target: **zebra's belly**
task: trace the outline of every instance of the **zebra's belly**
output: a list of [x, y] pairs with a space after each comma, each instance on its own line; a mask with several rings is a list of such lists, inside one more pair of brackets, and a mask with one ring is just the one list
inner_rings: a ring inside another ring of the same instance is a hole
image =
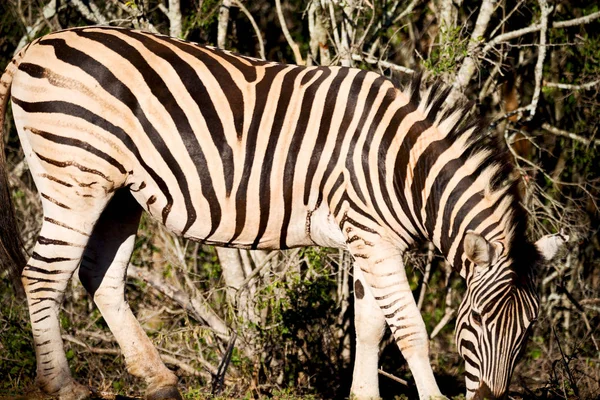
[[[312, 209], [301, 202], [293, 203], [287, 218], [282, 205], [277, 202], [270, 203], [267, 209], [261, 206], [259, 199], [249, 200], [244, 207], [237, 206], [233, 196], [218, 199], [217, 204], [211, 203], [200, 193], [196, 193], [192, 205], [177, 199], [175, 188], [171, 191], [173, 199], [172, 204], [148, 178], [131, 184], [132, 194], [144, 209], [155, 219], [164, 224], [166, 228], [178, 235], [189, 239], [219, 246], [254, 249], [277, 249], [317, 245], [317, 246], [345, 248], [345, 240], [339, 227], [326, 205]], [[189, 215], [193, 208], [193, 216]]]

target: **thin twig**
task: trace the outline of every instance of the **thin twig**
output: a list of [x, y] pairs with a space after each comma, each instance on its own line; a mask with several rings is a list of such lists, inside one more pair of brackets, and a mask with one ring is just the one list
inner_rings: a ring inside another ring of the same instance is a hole
[[142, 280], [177, 303], [184, 308], [192, 313], [195, 319], [206, 322], [210, 328], [214, 330], [217, 335], [225, 340], [229, 340], [229, 336], [227, 326], [223, 320], [218, 316], [201, 296], [197, 296], [193, 298], [183, 291], [173, 287], [144, 269], [129, 265], [127, 272], [127, 276]]
[[600, 11], [581, 17], [569, 20], [563, 21], [554, 22], [551, 28], [562, 28], [579, 25], [589, 23], [598, 18], [600, 18]]
[[25, 25], [26, 34], [21, 38], [14, 51], [13, 55], [17, 55], [20, 50], [29, 42], [35, 38], [42, 30], [44, 27], [44, 23], [51, 18], [59, 11], [66, 7], [64, 3], [59, 6], [57, 11], [57, 5], [56, 0], [51, 0], [42, 10], [42, 15], [30, 26]]
[[477, 56], [476, 51], [480, 47], [481, 40], [484, 36], [492, 15], [496, 7], [496, 2], [493, 0], [483, 0], [470, 40], [467, 51], [469, 55], [464, 60], [455, 78], [452, 91], [445, 101], [450, 106], [455, 104], [464, 89], [468, 84], [476, 69], [477, 64], [476, 61]]
[[70, 3], [74, 4], [83, 17], [95, 23], [104, 25], [108, 22], [104, 16], [100, 13], [98, 8], [93, 1], [89, 0], [85, 3], [81, 0], [70, 0]]
[[591, 140], [573, 133], [559, 129], [547, 123], [543, 123], [542, 126], [543, 129], [558, 136], [566, 137], [584, 144], [587, 145], [593, 144], [596, 145], [600, 145], [600, 139], [591, 139]]
[[352, 54], [352, 60], [358, 61], [365, 62], [369, 64], [375, 64], [383, 68], [387, 68], [396, 71], [411, 75], [415, 73], [415, 71], [409, 68], [395, 64], [385, 61], [376, 59], [368, 56], [366, 53], [364, 58], [359, 54]]
[[265, 52], [265, 48], [261, 32], [255, 20], [252, 15], [249, 11], [240, 1], [236, 0], [232, 0], [232, 3], [240, 9], [246, 16], [249, 20], [255, 31], [259, 44], [259, 51], [261, 59], [266, 60]]
[[217, 41], [217, 47], [222, 48], [226, 48], [226, 44], [227, 34], [229, 22], [229, 11], [231, 6], [232, 0], [223, 0], [219, 8], [218, 22]]
[[452, 273], [452, 268], [450, 264], [444, 261], [445, 277], [445, 286], [446, 290], [445, 305], [445, 310], [444, 315], [432, 331], [430, 335], [430, 340], [436, 337], [441, 331], [451, 320], [454, 316], [455, 310], [452, 306], [452, 288], [450, 284], [450, 280]]
[[291, 36], [286, 24], [281, 5], [281, 0], [275, 0], [277, 13], [282, 30], [288, 44], [291, 47], [294, 54], [296, 65], [304, 65], [305, 63], [302, 57], [299, 47], [295, 42]]
[[564, 353], [559, 339], [554, 326], [552, 326], [552, 331], [556, 340], [564, 367], [567, 374], [568, 375], [571, 387], [574, 393], [577, 398], [580, 398], [579, 393], [578, 386], [577, 388], [576, 382], [573, 378], [572, 374], [569, 367], [568, 362]]
[[411, 13], [417, 4], [419, 0], [413, 0], [397, 17], [395, 17], [392, 24], [395, 24], [400, 20]]
[[379, 374], [384, 376], [397, 382], [406, 386], [410, 386], [409, 385], [408, 381], [405, 380], [397, 377], [387, 372], [382, 369], [378, 369], [378, 372]]
[[434, 247], [433, 243], [429, 242], [428, 245], [427, 262], [425, 267], [425, 271], [418, 299], [417, 307], [421, 311], [424, 300], [426, 291], [429, 281], [432, 264], [434, 256]]
[[[539, 31], [541, 28], [541, 22], [530, 26], [502, 34], [497, 36], [486, 44], [481, 52], [484, 54], [500, 43], [515, 39], [527, 34]], [[600, 17], [600, 12], [596, 12], [583, 17], [573, 19], [565, 21], [554, 22], [551, 27], [554, 29], [568, 27], [583, 24], [587, 24]]]
[[[166, 363], [175, 366], [187, 376], [195, 376], [209, 378], [211, 375], [205, 372], [199, 371], [190, 365], [181, 361], [174, 357], [166, 354], [160, 354], [161, 359]], [[119, 349], [94, 347], [88, 345], [84, 342], [70, 335], [62, 335], [62, 339], [66, 341], [77, 345], [83, 347], [88, 351], [95, 354], [114, 355], [120, 356], [122, 353]], [[215, 370], [217, 369], [211, 366]]]
[[573, 84], [569, 84], [559, 83], [544, 81], [544, 86], [549, 87], [556, 88], [564, 90], [589, 90], [595, 87], [600, 85], [600, 80], [596, 80], [594, 81], [577, 85]]
[[539, 101], [539, 97], [541, 92], [541, 86], [543, 74], [543, 67], [546, 54], [547, 31], [548, 27], [548, 17], [553, 8], [554, 7], [548, 5], [547, 0], [538, 0], [541, 10], [540, 37], [540, 41], [538, 49], [538, 56], [535, 69], [535, 88], [531, 104], [528, 106], [530, 114], [528, 118], [530, 120], [534, 117], [537, 109], [537, 105]]

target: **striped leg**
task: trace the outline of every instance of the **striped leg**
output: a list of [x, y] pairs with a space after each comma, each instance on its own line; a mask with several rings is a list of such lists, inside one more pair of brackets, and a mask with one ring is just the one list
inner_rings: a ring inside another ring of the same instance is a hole
[[129, 372], [133, 375], [144, 379], [148, 385], [145, 398], [150, 400], [167, 399], [181, 400], [176, 387], [178, 379], [162, 362], [158, 352], [137, 321], [124, 297], [124, 289], [126, 271], [134, 246], [136, 234], [142, 210], [138, 203], [134, 200], [129, 191], [123, 189], [116, 194], [102, 214], [95, 227], [85, 252], [79, 274], [82, 284], [93, 297], [105, 320], [120, 346]]
[[367, 240], [351, 247], [351, 251], [357, 260], [356, 264], [362, 270], [365, 281], [365, 292], [370, 290], [377, 304], [385, 316], [386, 321], [391, 329], [397, 344], [408, 364], [416, 383], [420, 399], [444, 399], [436, 383], [429, 361], [429, 345], [427, 332], [422, 318], [416, 304], [406, 276], [401, 256], [396, 249], [387, 244], [372, 244], [376, 241]]
[[31, 257], [22, 274], [22, 279], [28, 302], [37, 361], [37, 384], [45, 393], [57, 396], [62, 400], [80, 400], [90, 395], [88, 388], [78, 384], [71, 377], [61, 337], [59, 318], [60, 305], [68, 282], [79, 263], [95, 219], [91, 212], [86, 215], [59, 213], [46, 213], [42, 227]]
[[380, 343], [385, 331], [385, 318], [369, 289], [365, 287], [365, 279], [361, 268], [354, 266], [354, 304], [356, 339], [356, 351], [351, 392], [352, 398], [358, 400], [370, 400], [379, 398], [378, 364]]

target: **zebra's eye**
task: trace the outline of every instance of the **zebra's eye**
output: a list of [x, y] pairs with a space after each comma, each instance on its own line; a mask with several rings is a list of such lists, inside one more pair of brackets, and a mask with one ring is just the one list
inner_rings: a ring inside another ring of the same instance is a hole
[[475, 323], [476, 324], [480, 326], [482, 325], [482, 319], [481, 314], [477, 311], [473, 310], [472, 313], [472, 318]]

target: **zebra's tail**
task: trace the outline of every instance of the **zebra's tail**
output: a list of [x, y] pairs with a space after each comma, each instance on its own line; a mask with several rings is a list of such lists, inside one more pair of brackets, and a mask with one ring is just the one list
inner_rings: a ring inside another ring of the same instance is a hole
[[21, 278], [21, 274], [26, 263], [23, 243], [19, 231], [10, 189], [6, 160], [4, 152], [4, 119], [11, 91], [11, 86], [14, 74], [16, 72], [19, 59], [22, 57], [23, 51], [11, 61], [0, 79], [0, 276], [6, 272], [8, 276], [12, 281], [16, 291], [19, 295], [23, 293]]

